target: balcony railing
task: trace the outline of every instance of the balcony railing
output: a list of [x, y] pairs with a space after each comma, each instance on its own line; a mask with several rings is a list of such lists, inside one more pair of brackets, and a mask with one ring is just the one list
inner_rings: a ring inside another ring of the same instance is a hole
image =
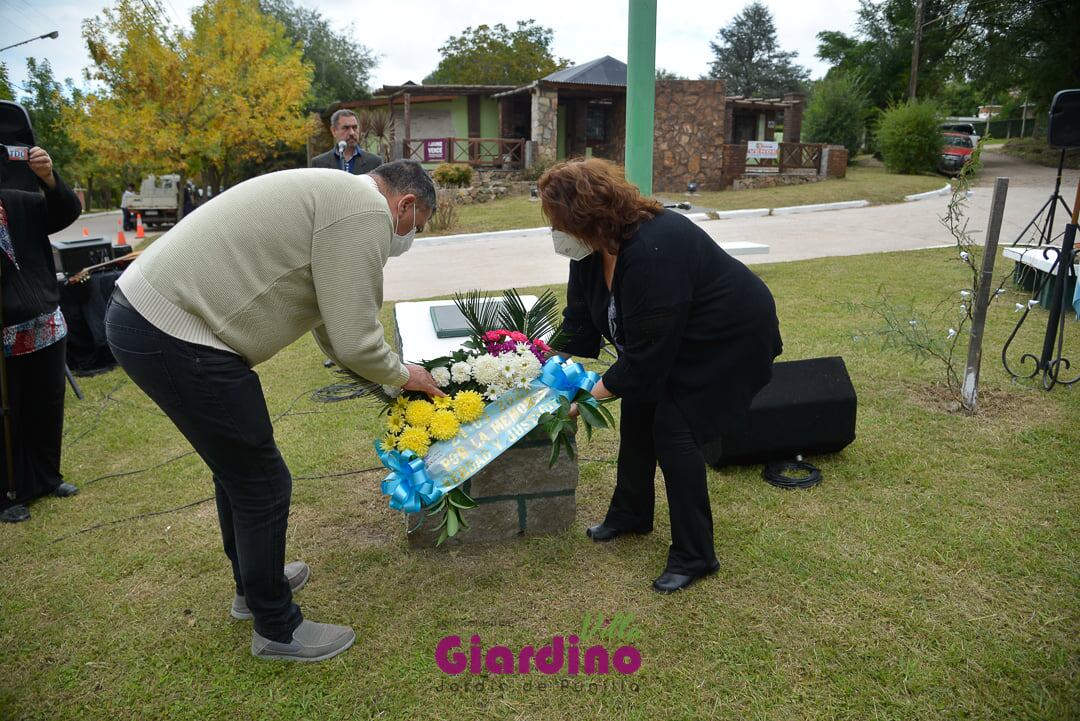
[[404, 157], [427, 163], [458, 162], [481, 168], [520, 169], [524, 167], [525, 149], [525, 139], [491, 138], [448, 138], [414, 138], [404, 141]]

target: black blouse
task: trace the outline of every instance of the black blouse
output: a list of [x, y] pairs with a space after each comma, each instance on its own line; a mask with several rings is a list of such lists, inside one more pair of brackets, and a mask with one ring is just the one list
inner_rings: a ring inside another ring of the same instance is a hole
[[2, 286], [3, 324], [8, 326], [32, 319], [56, 309], [59, 303], [59, 294], [55, 264], [48, 235], [66, 228], [77, 219], [81, 212], [81, 204], [73, 192], [54, 171], [56, 187], [50, 190], [42, 186], [43, 194], [0, 188], [0, 198], [6, 211], [8, 226], [19, 268], [13, 266], [5, 253], [0, 252], [0, 282]]
[[[725, 253], [706, 232], [680, 214], [665, 211], [642, 225], [620, 250], [610, 293], [604, 281], [602, 263], [598, 254], [571, 263], [563, 322], [568, 339], [557, 350], [574, 355], [596, 358], [604, 337], [620, 348], [619, 358], [604, 375], [604, 385], [615, 395], [643, 402], [673, 401], [683, 414], [699, 443], [707, 443], [725, 432], [740, 428], [753, 397], [771, 378], [773, 359], [781, 353], [782, 345], [773, 297], [764, 283], [742, 263]], [[615, 327], [618, 337], [612, 338], [608, 316], [609, 298], [615, 301]]]

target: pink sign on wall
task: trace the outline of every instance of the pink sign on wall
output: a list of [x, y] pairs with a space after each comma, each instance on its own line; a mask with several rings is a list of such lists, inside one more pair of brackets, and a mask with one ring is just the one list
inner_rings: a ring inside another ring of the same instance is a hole
[[423, 140], [423, 156], [424, 162], [445, 162], [447, 159], [447, 143], [445, 139], [436, 139], [432, 140]]

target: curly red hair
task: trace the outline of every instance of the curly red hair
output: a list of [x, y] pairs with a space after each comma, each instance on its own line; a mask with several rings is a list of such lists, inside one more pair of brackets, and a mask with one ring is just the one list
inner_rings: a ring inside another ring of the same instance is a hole
[[538, 189], [544, 215], [553, 228], [577, 237], [594, 250], [604, 250], [616, 255], [622, 243], [633, 235], [640, 224], [658, 215], [663, 209], [659, 202], [642, 196], [636, 187], [625, 179], [623, 168], [607, 160], [594, 158], [571, 160], [557, 164], [545, 172], [538, 181]]

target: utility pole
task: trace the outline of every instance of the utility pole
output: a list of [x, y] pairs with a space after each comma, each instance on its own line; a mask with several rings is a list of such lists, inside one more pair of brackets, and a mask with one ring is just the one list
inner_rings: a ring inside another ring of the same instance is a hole
[[655, 92], [655, 61], [657, 0], [629, 0], [628, 69], [626, 102], [625, 169], [627, 180], [635, 184], [643, 196], [650, 196], [652, 192], [653, 150]]
[[914, 30], [914, 37], [911, 66], [908, 90], [908, 94], [909, 100], [916, 100], [917, 78], [921, 39], [923, 30], [925, 7], [925, 0], [917, 0], [916, 9], [916, 16]]

